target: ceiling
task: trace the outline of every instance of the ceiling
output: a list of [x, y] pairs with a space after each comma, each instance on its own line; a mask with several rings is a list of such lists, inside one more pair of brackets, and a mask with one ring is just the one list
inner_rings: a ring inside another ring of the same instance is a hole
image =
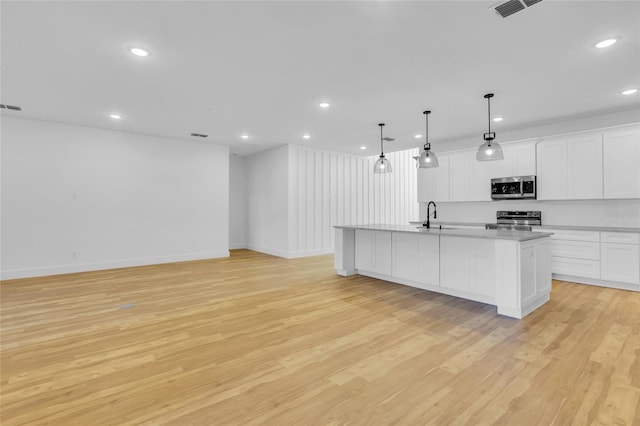
[[[5, 111], [1, 114], [190, 140], [192, 132], [208, 134], [204, 142], [230, 145], [232, 154], [245, 155], [283, 144], [297, 144], [360, 155], [371, 155], [379, 152], [379, 122], [386, 122], [385, 135], [397, 139], [384, 147], [388, 152], [420, 146], [424, 141], [413, 136], [424, 133], [423, 109], [430, 109], [430, 138], [437, 152], [437, 144], [477, 134], [479, 143], [488, 123], [485, 93], [493, 91], [492, 115], [504, 116], [504, 122], [491, 124], [497, 132], [543, 123], [640, 107], [640, 94], [622, 96], [621, 90], [640, 86], [640, 1], [543, 1], [507, 18], [499, 17], [490, 6], [496, 2], [472, 1], [242, 2], [199, 1], [57, 2], [1, 1], [1, 103], [22, 106], [23, 112]], [[144, 59], [129, 53], [127, 46], [147, 48], [152, 54]], [[613, 36], [620, 40], [610, 48], [596, 49], [594, 43]], [[117, 122], [107, 116], [114, 111], [123, 116]], [[331, 102], [329, 109], [318, 108], [319, 101]]]

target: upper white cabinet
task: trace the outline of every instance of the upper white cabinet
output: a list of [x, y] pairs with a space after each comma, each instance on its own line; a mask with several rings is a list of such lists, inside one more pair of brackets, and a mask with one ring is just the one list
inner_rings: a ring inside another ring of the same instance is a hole
[[573, 199], [595, 199], [602, 198], [603, 194], [602, 163], [602, 132], [571, 135], [567, 138], [568, 161], [567, 165], [568, 179], [567, 183], [568, 187], [568, 198]]
[[568, 194], [567, 187], [567, 181], [568, 177], [567, 170], [568, 157], [566, 139], [564, 138], [551, 138], [542, 141], [537, 144], [537, 198], [541, 200], [566, 199]]
[[505, 150], [511, 154], [512, 172], [512, 176], [519, 176], [536, 175], [536, 149], [535, 140], [506, 145]]
[[471, 200], [471, 187], [470, 185], [472, 181], [471, 174], [471, 150], [466, 150], [453, 153], [449, 155], [450, 167], [450, 201], [467, 201]]
[[418, 202], [427, 202], [431, 201], [438, 202], [450, 200], [449, 169], [449, 154], [438, 154], [439, 164], [439, 168], [419, 169], [417, 171], [418, 180], [417, 185], [417, 198]]
[[602, 162], [602, 132], [591, 132], [571, 135], [543, 140], [537, 144], [537, 198], [541, 200], [570, 199], [601, 199], [603, 195]]
[[604, 198], [612, 199], [635, 198], [640, 198], [640, 125], [633, 125], [620, 128], [609, 129], [605, 129], [603, 137], [603, 160]]

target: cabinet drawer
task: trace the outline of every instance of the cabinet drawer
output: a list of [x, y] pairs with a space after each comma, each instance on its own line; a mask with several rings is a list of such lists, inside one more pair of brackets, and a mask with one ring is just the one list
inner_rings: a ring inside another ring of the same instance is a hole
[[558, 274], [599, 279], [600, 277], [600, 262], [592, 260], [576, 259], [552, 256], [552, 272]]
[[640, 234], [635, 233], [615, 232], [601, 232], [601, 242], [606, 243], [638, 244], [640, 243]]
[[600, 243], [597, 242], [583, 241], [553, 240], [552, 241], [551, 248], [552, 256], [564, 257], [569, 258], [591, 260], [600, 260]]
[[587, 241], [600, 242], [600, 232], [594, 231], [581, 231], [565, 230], [561, 230], [550, 228], [541, 228], [540, 230], [544, 232], [553, 232], [552, 239], [557, 240]]

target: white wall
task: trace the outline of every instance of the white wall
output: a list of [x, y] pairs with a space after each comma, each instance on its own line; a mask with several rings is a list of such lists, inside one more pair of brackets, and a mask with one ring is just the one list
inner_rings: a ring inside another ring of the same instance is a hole
[[282, 146], [245, 157], [246, 172], [247, 234], [247, 247], [253, 250], [288, 258], [288, 146]]
[[137, 265], [228, 256], [229, 189], [228, 148], [199, 142], [140, 135], [41, 121], [20, 119], [2, 116], [2, 141], [1, 272], [3, 278], [45, 275]]
[[246, 192], [246, 181], [245, 158], [233, 155], [229, 157], [229, 248], [232, 249], [246, 248], [246, 228], [247, 224], [246, 217], [247, 213]]

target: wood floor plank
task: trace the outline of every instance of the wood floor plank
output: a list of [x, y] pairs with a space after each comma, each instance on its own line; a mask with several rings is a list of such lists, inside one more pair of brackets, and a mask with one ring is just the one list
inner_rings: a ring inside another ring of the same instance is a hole
[[479, 424], [532, 425], [640, 424], [640, 293], [554, 281], [550, 302], [521, 321], [496, 315], [495, 307], [361, 276], [341, 277], [335, 274], [332, 255], [287, 260], [245, 250], [234, 250], [229, 258], [6, 281], [0, 283], [0, 422], [4, 425], [59, 424], [109, 425], [146, 424], [293, 425]]

